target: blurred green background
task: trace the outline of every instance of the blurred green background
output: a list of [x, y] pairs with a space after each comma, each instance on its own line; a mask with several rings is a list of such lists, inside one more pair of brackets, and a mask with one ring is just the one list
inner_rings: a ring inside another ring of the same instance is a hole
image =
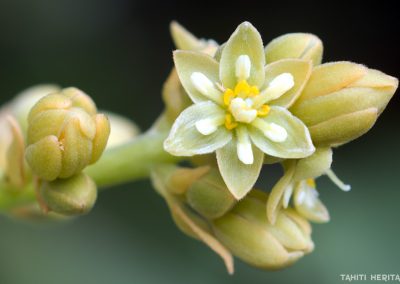
[[[276, 272], [263, 272], [236, 261], [236, 274], [228, 277], [221, 260], [202, 244], [186, 237], [175, 228], [165, 204], [146, 180], [112, 188], [102, 193], [92, 213], [67, 223], [34, 225], [0, 216], [0, 284], [136, 283], [340, 283], [340, 273], [400, 273], [399, 212], [400, 188], [398, 160], [400, 156], [399, 114], [400, 100], [396, 95], [371, 132], [360, 139], [335, 151], [333, 168], [343, 180], [352, 184], [353, 190], [348, 193], [341, 192], [324, 177], [317, 182], [323, 199], [330, 211], [332, 220], [328, 225], [314, 225], [315, 251], [290, 268]], [[173, 46], [169, 36], [168, 23], [175, 18], [198, 36], [215, 38], [219, 42], [225, 41], [238, 24], [244, 20], [249, 20], [258, 28], [266, 42], [286, 32], [311, 32], [317, 34], [325, 44], [324, 61], [351, 60], [399, 77], [399, 58], [398, 45], [399, 27], [395, 8], [382, 1], [378, 4], [367, 4], [364, 0], [341, 3], [334, 1], [311, 5], [305, 2], [249, 1], [240, 3], [172, 1], [85, 0], [46, 0], [24, 1], [0, 0], [0, 102], [4, 103], [22, 89], [38, 83], [55, 83], [65, 86], [77, 86], [92, 96], [99, 107], [123, 114], [133, 119], [145, 130], [162, 110], [160, 89], [172, 65], [171, 53]], [[276, 172], [266, 172], [260, 184], [265, 188], [273, 182], [267, 177], [278, 177]]]

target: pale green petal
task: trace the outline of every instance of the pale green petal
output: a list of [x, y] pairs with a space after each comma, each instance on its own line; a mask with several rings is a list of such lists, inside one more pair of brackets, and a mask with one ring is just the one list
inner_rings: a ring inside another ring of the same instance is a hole
[[284, 174], [280, 179], [274, 186], [271, 191], [270, 195], [267, 201], [266, 210], [267, 217], [270, 223], [273, 224], [275, 223], [278, 214], [282, 203], [281, 201], [284, 195], [285, 191], [289, 189], [289, 187], [293, 186], [293, 177], [295, 170], [295, 161], [290, 161], [286, 166]]
[[[211, 100], [205, 96], [197, 90], [193, 84], [191, 79], [191, 75], [195, 72], [199, 72], [205, 75], [211, 82], [215, 83], [219, 83], [219, 66], [218, 62], [208, 55], [199, 52], [178, 50], [174, 52], [174, 60], [176, 69], [180, 80], [184, 88], [194, 103]], [[222, 100], [222, 93], [221, 98]]]
[[312, 154], [315, 150], [308, 130], [304, 123], [282, 107], [272, 106], [268, 115], [262, 119], [268, 123], [274, 123], [284, 128], [288, 135], [285, 141], [281, 142], [274, 142], [266, 137], [260, 130], [252, 126], [249, 129], [250, 136], [255, 145], [265, 153], [272, 156], [283, 158], [295, 159], [296, 158], [303, 158]]
[[272, 63], [266, 66], [265, 71], [266, 78], [265, 81], [265, 87], [275, 78], [279, 75], [285, 73], [289, 73], [293, 76], [294, 82], [294, 86], [288, 91], [277, 99], [269, 102], [268, 104], [280, 106], [287, 108], [291, 106], [298, 97], [303, 89], [309, 78], [311, 74], [312, 68], [311, 61], [298, 59], [284, 59]]
[[223, 44], [219, 46], [214, 56], [214, 59], [218, 61], [218, 63], [221, 59], [222, 52], [226, 45], [226, 43], [223, 43]]
[[209, 102], [204, 102], [193, 105], [184, 110], [175, 121], [168, 137], [164, 143], [164, 149], [173, 155], [180, 156], [192, 156], [194, 155], [211, 153], [227, 144], [232, 138], [232, 134], [223, 126], [219, 127], [215, 132], [209, 135], [204, 135], [199, 132], [195, 126], [195, 123], [199, 120], [216, 116], [224, 115], [224, 111], [218, 106], [212, 102], [208, 101]]
[[265, 51], [266, 60], [268, 64], [282, 59], [291, 58], [298, 58], [308, 60], [312, 60], [313, 64], [316, 65], [320, 64], [322, 59], [323, 47], [321, 40], [316, 36], [312, 34], [302, 33], [290, 33], [281, 36], [273, 40], [266, 46]]
[[378, 110], [375, 108], [370, 108], [365, 110], [348, 114], [333, 118], [324, 122], [309, 127], [310, 134], [315, 145], [328, 147], [341, 145], [357, 138], [361, 136], [369, 130], [373, 126], [377, 119], [378, 115]]
[[217, 150], [217, 159], [220, 172], [230, 192], [234, 195], [236, 199], [241, 199], [252, 189], [260, 173], [263, 162], [263, 154], [260, 150], [253, 146], [253, 150], [254, 160], [253, 164], [247, 165], [240, 161], [237, 154], [237, 143], [236, 139], [234, 139], [222, 148]]
[[227, 42], [222, 51], [220, 63], [220, 77], [224, 87], [233, 89], [237, 83], [237, 79], [235, 75], [235, 67], [237, 58], [241, 55], [246, 55], [250, 56], [251, 66], [250, 78], [247, 80], [250, 85], [254, 85], [261, 87], [265, 78], [264, 68], [265, 62], [263, 46], [261, 37], [257, 30], [249, 22], [245, 22], [238, 26], [238, 27]]
[[175, 45], [178, 49], [187, 50], [199, 50], [204, 47], [204, 42], [196, 37], [176, 21], [172, 21], [170, 25], [170, 29], [171, 35]]

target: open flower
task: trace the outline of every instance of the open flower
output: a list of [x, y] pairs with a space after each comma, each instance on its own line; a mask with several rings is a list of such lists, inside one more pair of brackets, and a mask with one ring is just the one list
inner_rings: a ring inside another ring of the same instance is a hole
[[311, 155], [315, 151], [307, 127], [287, 110], [299, 95], [310, 75], [312, 64], [310, 60], [294, 59], [284, 59], [265, 66], [265, 55], [262, 40], [257, 30], [246, 21], [237, 28], [216, 58], [220, 57], [219, 61], [203, 53], [190, 51], [174, 51], [175, 66], [182, 84], [194, 104], [182, 112], [173, 125], [169, 136], [164, 143], [165, 150], [176, 156], [190, 156], [216, 152], [219, 169], [229, 189], [237, 199], [244, 197], [254, 184], [262, 167], [264, 154], [281, 158], [297, 159]]

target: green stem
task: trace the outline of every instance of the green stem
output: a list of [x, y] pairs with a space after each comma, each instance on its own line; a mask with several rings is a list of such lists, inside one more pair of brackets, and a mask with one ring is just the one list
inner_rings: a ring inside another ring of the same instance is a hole
[[144, 178], [149, 176], [151, 167], [155, 164], [177, 162], [178, 158], [171, 155], [164, 151], [162, 144], [166, 137], [166, 134], [162, 133], [148, 132], [136, 138], [132, 141], [123, 145], [108, 150], [104, 153], [99, 161], [85, 170], [86, 173], [94, 179], [98, 186], [108, 186]]
[[[135, 138], [132, 141], [116, 147], [106, 150], [99, 161], [85, 170], [88, 175], [91, 176], [99, 187], [104, 187], [136, 180], [149, 177], [151, 166], [162, 163], [172, 163], [180, 160], [176, 157], [172, 156], [165, 152], [162, 145], [166, 135], [165, 133], [159, 133], [150, 131]], [[24, 188], [17, 191], [10, 188], [6, 185], [0, 182], [0, 212], [7, 212], [7, 210], [28, 204], [36, 201], [33, 185], [30, 183]]]

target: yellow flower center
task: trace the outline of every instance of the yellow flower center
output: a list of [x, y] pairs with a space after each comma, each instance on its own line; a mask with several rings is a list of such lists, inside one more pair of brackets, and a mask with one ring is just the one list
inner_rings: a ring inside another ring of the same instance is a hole
[[268, 115], [270, 108], [267, 104], [265, 104], [259, 107], [254, 107], [254, 99], [259, 96], [260, 92], [257, 86], [250, 86], [246, 80], [240, 80], [236, 85], [233, 90], [229, 88], [225, 90], [223, 97], [223, 101], [226, 108], [227, 112], [225, 119], [225, 127], [229, 130], [233, 129], [237, 127], [239, 123], [251, 123], [255, 118], [260, 117], [264, 117]]

